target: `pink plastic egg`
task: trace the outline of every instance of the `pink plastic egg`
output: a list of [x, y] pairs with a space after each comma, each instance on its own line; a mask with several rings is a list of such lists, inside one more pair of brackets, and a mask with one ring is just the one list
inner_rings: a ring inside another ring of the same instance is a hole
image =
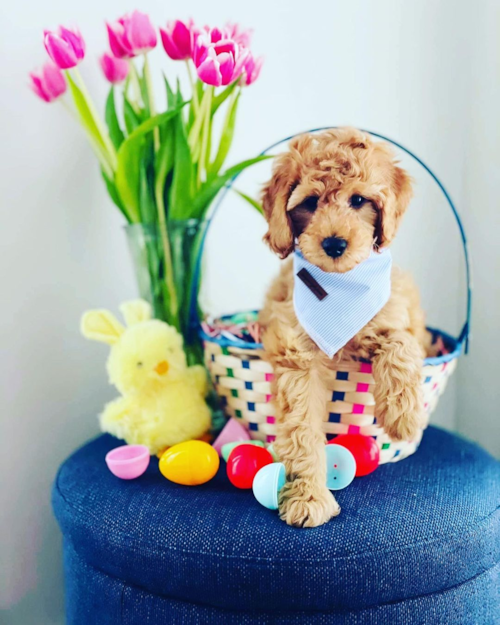
[[123, 445], [108, 452], [105, 458], [106, 463], [110, 471], [116, 476], [124, 480], [134, 479], [141, 476], [146, 470], [150, 462], [150, 456], [149, 449], [143, 445]]

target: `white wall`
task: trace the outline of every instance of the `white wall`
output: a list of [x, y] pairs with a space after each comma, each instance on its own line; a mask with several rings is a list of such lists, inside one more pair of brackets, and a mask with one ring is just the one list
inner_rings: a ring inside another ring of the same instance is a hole
[[[106, 88], [94, 61], [105, 45], [104, 18], [110, 19], [135, 6], [114, 0], [73, 4], [62, 0], [24, 1], [1, 6], [2, 83], [1, 118], [2, 250], [1, 277], [4, 293], [0, 324], [2, 359], [2, 486], [0, 608], [5, 609], [0, 621], [19, 625], [63, 623], [60, 536], [49, 504], [50, 487], [59, 463], [76, 447], [97, 433], [96, 414], [114, 392], [107, 384], [103, 366], [107, 348], [85, 342], [77, 332], [81, 311], [93, 306], [116, 308], [121, 301], [137, 295], [119, 215], [106, 196], [94, 162], [79, 131], [59, 106], [40, 103], [26, 90], [26, 72], [44, 59], [41, 30], [62, 23], [79, 25], [89, 45], [83, 72], [96, 96], [102, 99]], [[441, 175], [465, 216], [476, 258], [477, 321], [471, 356], [460, 364], [459, 372], [435, 415], [435, 422], [461, 430], [500, 454], [496, 387], [499, 334], [495, 322], [498, 317], [498, 151], [498, 12], [493, 1], [476, 2], [472, 10], [464, 0], [314, 2], [288, 1], [236, 3], [225, 0], [185, 0], [181, 16], [165, 2], [146, 0], [137, 4], [159, 24], [169, 18], [194, 16], [198, 22], [222, 23], [229, 18], [255, 28], [254, 49], [268, 57], [261, 78], [243, 97], [233, 160], [253, 155], [275, 140], [301, 129], [330, 124], [350, 124], [377, 130], [408, 144]], [[442, 200], [417, 169], [413, 171], [418, 179], [417, 196], [395, 249], [396, 260], [413, 271], [421, 287], [430, 322], [456, 334], [462, 321], [463, 299], [459, 290], [462, 267], [457, 232]], [[258, 216], [232, 197], [217, 215], [208, 242], [206, 299], [212, 312], [257, 307], [277, 264], [260, 242], [265, 227]], [[252, 193], [267, 174], [265, 168], [249, 173], [240, 185]], [[154, 66], [177, 70], [158, 49], [154, 54]]]
[[467, 135], [467, 150], [465, 155], [464, 172], [463, 204], [466, 209], [464, 216], [474, 262], [473, 267], [474, 296], [473, 317], [473, 337], [470, 356], [462, 362], [458, 374], [459, 389], [458, 398], [460, 409], [457, 414], [457, 424], [459, 431], [482, 444], [494, 454], [500, 458], [500, 420], [497, 407], [499, 398], [500, 310], [500, 253], [498, 245], [500, 230], [500, 210], [499, 206], [500, 182], [500, 154], [498, 148], [499, 128], [498, 103], [500, 99], [499, 65], [500, 51], [500, 4], [494, 0], [487, 0], [483, 18], [473, 25], [471, 36], [476, 43], [471, 50], [473, 66], [479, 70], [473, 73], [470, 82], [471, 95], [466, 127]]

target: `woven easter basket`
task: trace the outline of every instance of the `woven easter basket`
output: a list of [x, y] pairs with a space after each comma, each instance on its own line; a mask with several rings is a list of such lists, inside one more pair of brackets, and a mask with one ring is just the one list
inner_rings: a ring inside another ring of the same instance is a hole
[[[205, 361], [215, 387], [227, 416], [234, 417], [248, 428], [251, 438], [268, 443], [274, 442], [276, 431], [276, 416], [271, 390], [273, 371], [272, 366], [264, 360], [262, 349], [251, 349], [234, 346], [228, 339], [213, 338], [204, 333]], [[380, 463], [397, 461], [414, 453], [420, 443], [423, 429], [415, 440], [394, 442], [378, 424], [374, 415], [375, 403], [373, 392], [375, 384], [371, 363], [347, 361], [336, 364], [329, 389], [330, 398], [325, 407], [323, 429], [328, 440], [340, 434], [355, 433], [373, 437], [380, 447]], [[434, 410], [450, 376], [455, 369], [459, 353], [457, 340], [436, 331], [432, 333], [436, 341], [441, 338], [445, 346], [445, 351], [453, 350], [443, 356], [426, 359], [422, 371], [422, 386], [427, 420]], [[242, 314], [224, 318], [225, 323], [241, 322]], [[256, 318], [255, 313], [248, 313], [248, 322], [253, 323]]]
[[[224, 333], [214, 336], [202, 329], [200, 333], [204, 343], [205, 362], [227, 417], [235, 418], [247, 428], [252, 439], [273, 443], [276, 435], [276, 413], [271, 390], [271, 384], [274, 376], [272, 367], [265, 359], [262, 344], [254, 342], [248, 342]], [[328, 440], [341, 434], [354, 433], [375, 438], [380, 450], [380, 463], [396, 462], [416, 452], [422, 437], [423, 428], [412, 441], [392, 441], [375, 418], [374, 381], [371, 362], [346, 361], [334, 364], [332, 380], [328, 390], [331, 398], [325, 405], [323, 429]], [[471, 303], [470, 274], [466, 240], [462, 224], [454, 204], [439, 179], [422, 161], [406, 148], [382, 135], [369, 133], [391, 143], [411, 156], [427, 171], [442, 191], [457, 221], [464, 249], [467, 284], [467, 318], [460, 336], [456, 339], [439, 330], [430, 329], [434, 343], [439, 342], [439, 355], [424, 359], [422, 371], [422, 387], [427, 423], [446, 387], [447, 382], [456, 367], [458, 357], [467, 346]], [[237, 323], [240, 328], [257, 321], [257, 312], [249, 312], [221, 318], [225, 326]], [[266, 152], [291, 139], [290, 137], [270, 147]]]

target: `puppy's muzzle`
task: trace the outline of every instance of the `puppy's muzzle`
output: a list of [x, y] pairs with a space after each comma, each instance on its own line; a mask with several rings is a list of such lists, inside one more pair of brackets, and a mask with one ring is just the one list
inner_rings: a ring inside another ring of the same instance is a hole
[[333, 258], [337, 258], [341, 256], [346, 249], [348, 244], [345, 239], [332, 236], [325, 238], [322, 242], [322, 246], [324, 250], [327, 255]]

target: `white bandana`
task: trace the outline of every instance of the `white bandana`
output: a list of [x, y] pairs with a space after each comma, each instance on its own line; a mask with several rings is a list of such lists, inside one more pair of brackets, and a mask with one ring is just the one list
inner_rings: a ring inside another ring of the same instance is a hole
[[[343, 347], [379, 312], [388, 301], [391, 291], [391, 279], [392, 257], [389, 249], [378, 252], [372, 251], [368, 259], [350, 271], [343, 273], [325, 272], [305, 259], [297, 248], [294, 254], [294, 309], [299, 322], [310, 337], [325, 354], [330, 358]], [[301, 277], [296, 276], [301, 271]]]

